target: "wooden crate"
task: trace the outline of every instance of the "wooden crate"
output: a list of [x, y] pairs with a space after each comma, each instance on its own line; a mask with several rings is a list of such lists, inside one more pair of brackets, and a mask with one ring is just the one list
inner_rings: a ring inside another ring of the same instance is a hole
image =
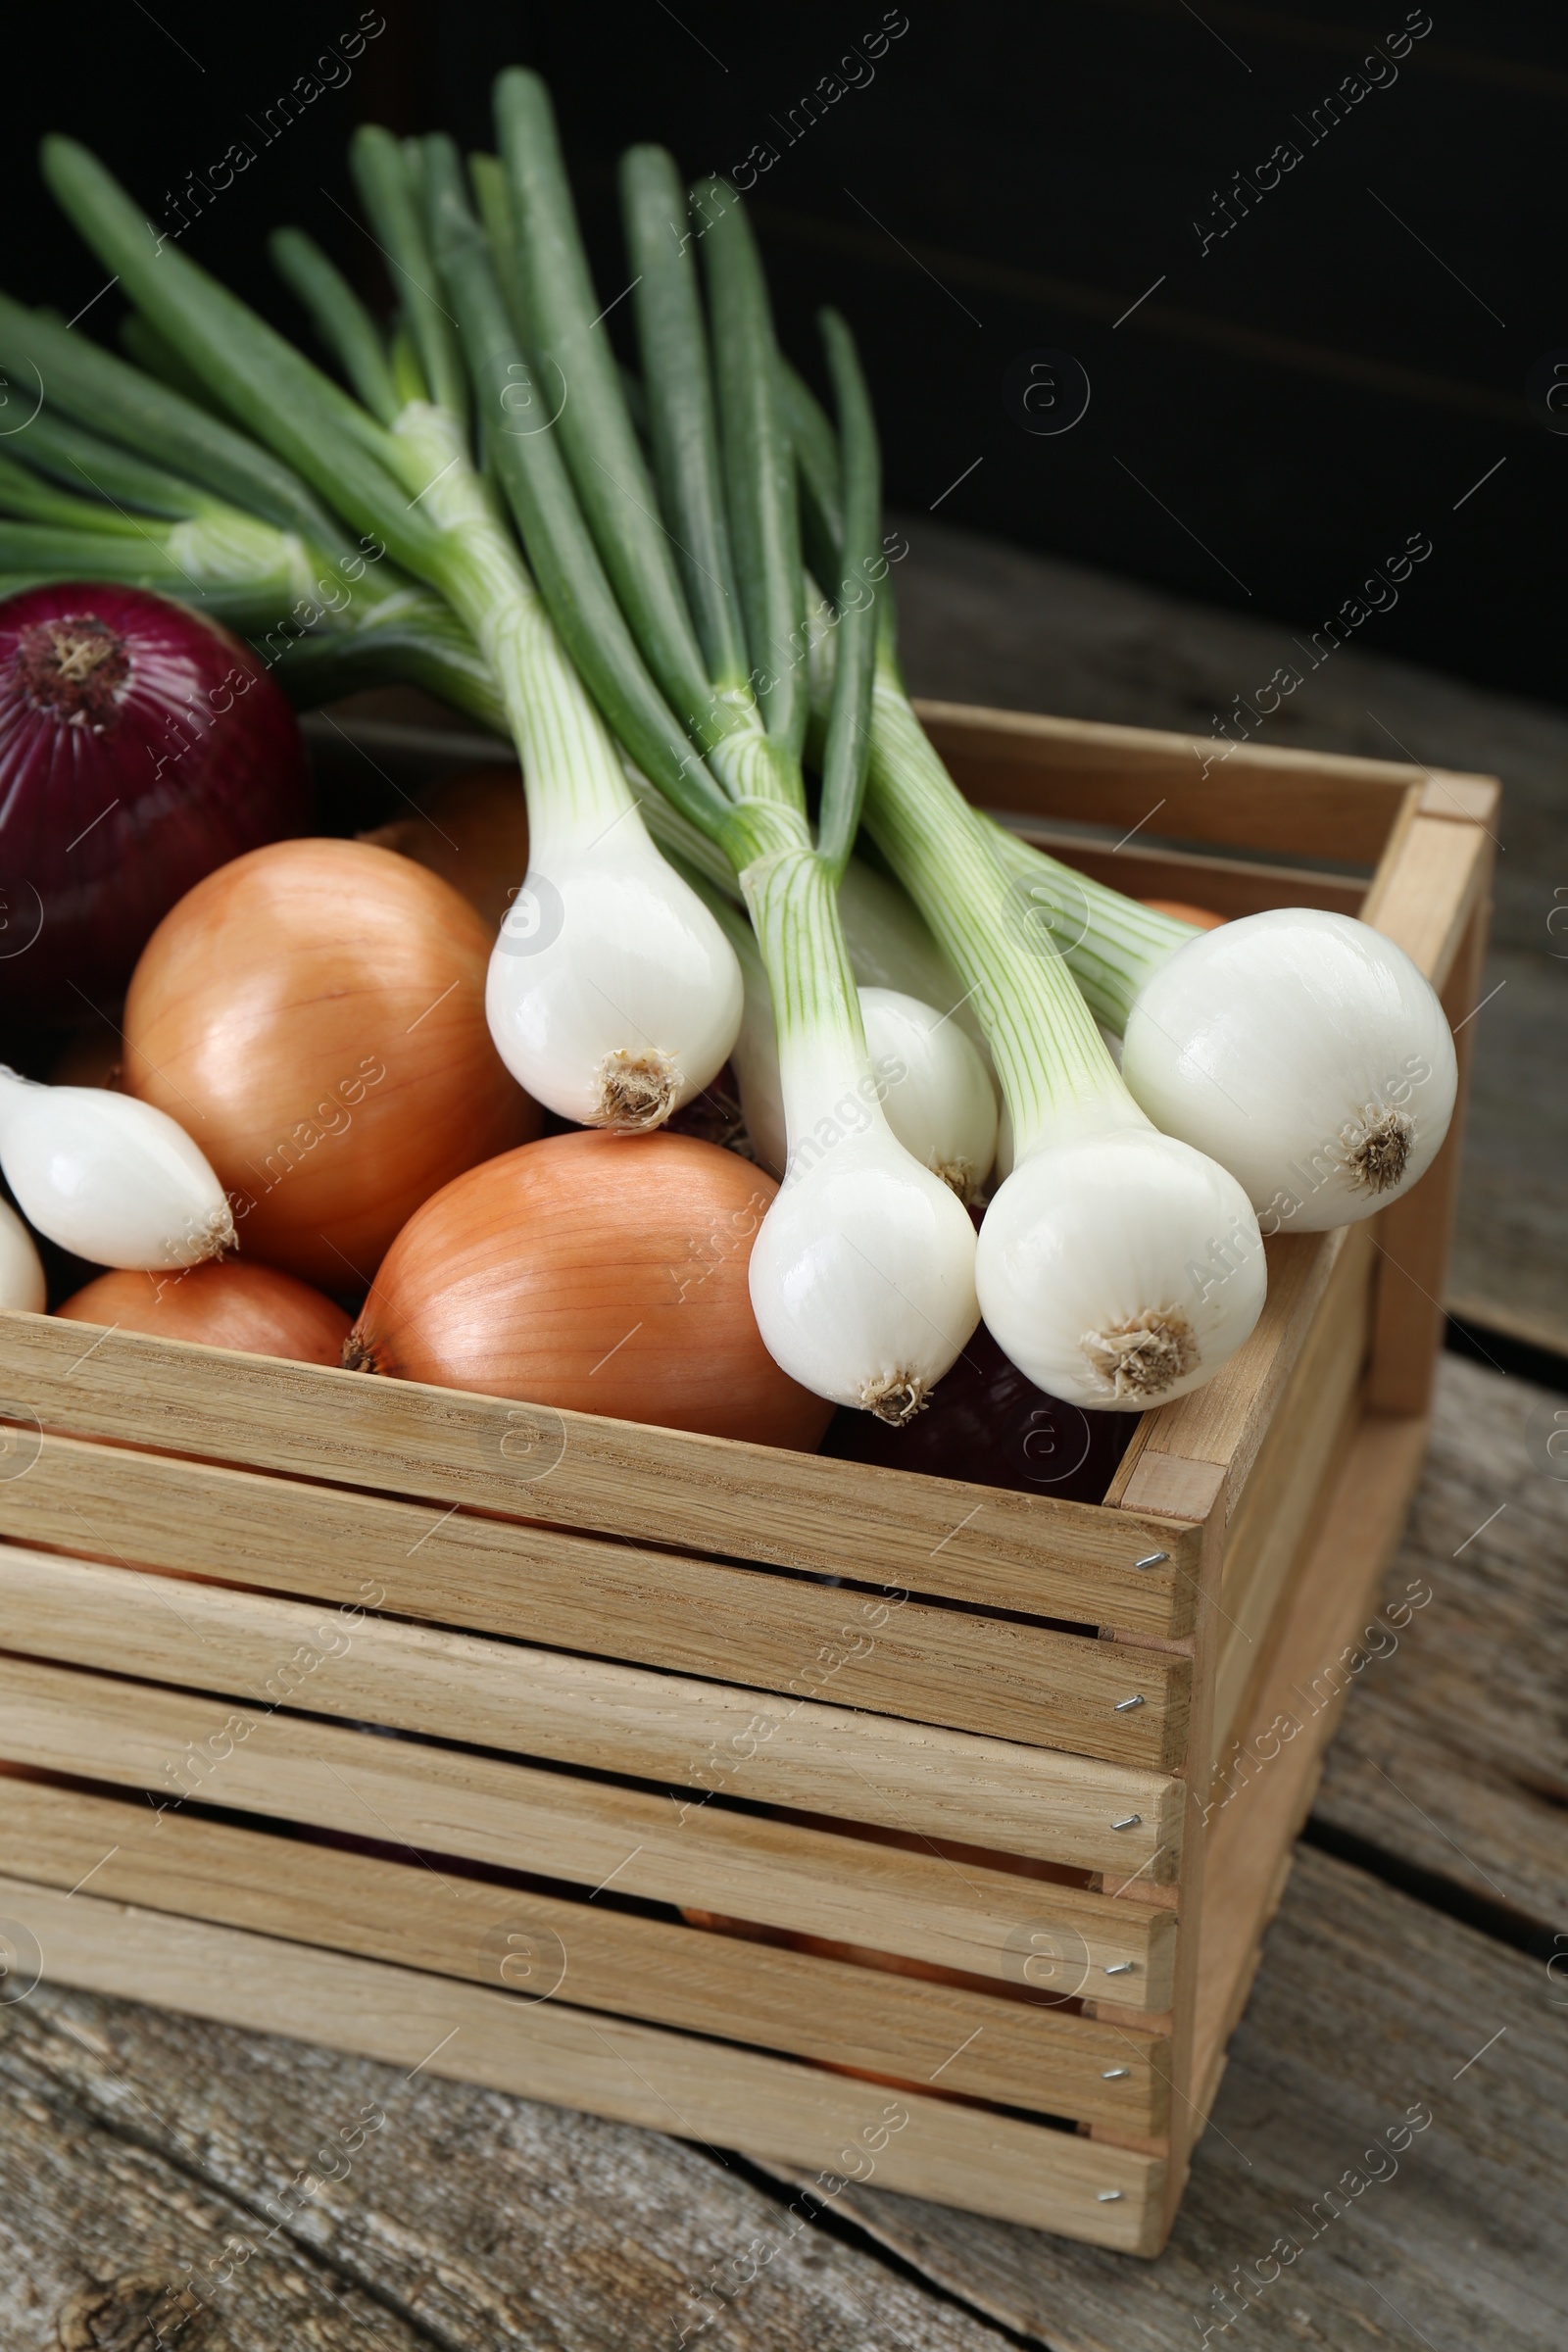
[[[0, 1900], [13, 1969], [320, 2042], [820, 2170], [823, 2194], [848, 2176], [1147, 2256], [1164, 2242], [1372, 1600], [1420, 1466], [1459, 1146], [1459, 1124], [1417, 1192], [1348, 1232], [1271, 1241], [1269, 1300], [1253, 1337], [1208, 1388], [1143, 1418], [1102, 1505], [1078, 1504], [14, 1315], [0, 1318], [0, 1567], [7, 1650], [0, 1658]], [[1433, 976], [1466, 1050], [1485, 929], [1494, 784], [1380, 763], [1243, 748], [1208, 768], [1192, 739], [938, 706], [923, 715], [966, 790], [1134, 892], [1198, 898], [1230, 912], [1299, 902], [1366, 913]], [[1074, 826], [1137, 827], [1156, 810], [1172, 848], [1087, 843]]]

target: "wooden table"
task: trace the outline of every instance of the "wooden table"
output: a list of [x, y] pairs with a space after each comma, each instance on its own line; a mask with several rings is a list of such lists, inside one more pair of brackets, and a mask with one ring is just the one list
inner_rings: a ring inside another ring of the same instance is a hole
[[[862, 2187], [813, 2206], [788, 2178], [735, 2155], [277, 2040], [45, 1986], [0, 2009], [0, 2344], [9, 2352], [66, 2346], [282, 2348], [583, 2352], [705, 2341], [737, 2352], [974, 2352], [1019, 2339], [1070, 2352], [1150, 2352], [1210, 2344], [1556, 2352], [1568, 2298], [1560, 2185], [1568, 2143], [1568, 1747], [1559, 1696], [1568, 1649], [1562, 1592], [1568, 1494], [1544, 1446], [1562, 1397], [1450, 1355], [1443, 1364], [1434, 1450], [1388, 1595], [1429, 1591], [1393, 1650], [1360, 1671], [1170, 2247], [1147, 2266]], [[909, 666], [922, 691], [1205, 729], [1211, 694], [1244, 690], [1270, 631], [924, 529], [903, 591]], [[1568, 722], [1383, 664], [1370, 728], [1351, 709], [1376, 665], [1348, 650], [1296, 737], [1376, 752], [1384, 720], [1423, 758], [1535, 777], [1514, 802], [1499, 900], [1505, 980], [1534, 1005], [1544, 970], [1527, 861], [1566, 850], [1545, 785]], [[1560, 1235], [1560, 1168], [1489, 1128], [1484, 1055], [1462, 1278], [1543, 1336], [1568, 1327], [1568, 1273], [1538, 1247]], [[1490, 1236], [1485, 1215], [1513, 1150], [1518, 1183]], [[1560, 987], [1540, 1016], [1549, 1044], [1567, 1002]], [[1525, 1057], [1531, 1031], [1484, 1016]]]

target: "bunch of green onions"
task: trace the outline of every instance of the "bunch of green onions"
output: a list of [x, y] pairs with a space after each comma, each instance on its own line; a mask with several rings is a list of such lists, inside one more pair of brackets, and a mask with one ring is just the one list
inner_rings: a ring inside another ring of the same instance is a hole
[[[394, 273], [400, 316], [388, 341], [327, 259], [298, 231], [279, 232], [272, 253], [350, 389], [320, 371], [175, 248], [152, 249], [134, 206], [82, 148], [51, 140], [44, 167], [56, 195], [132, 300], [143, 371], [0, 301], [0, 366], [42, 376], [45, 407], [0, 483], [0, 577], [103, 576], [181, 594], [253, 633], [301, 609], [278, 673], [302, 701], [396, 674], [513, 733], [528, 791], [531, 867], [492, 957], [487, 1008], [499, 1047], [522, 1084], [565, 1116], [618, 1127], [654, 1126], [708, 1083], [736, 1044], [744, 997], [772, 1009], [783, 1183], [753, 1249], [751, 1294], [764, 1341], [784, 1368], [820, 1395], [900, 1420], [916, 1411], [984, 1314], [1005, 1350], [1039, 1385], [1079, 1403], [1137, 1409], [1206, 1381], [1252, 1329], [1265, 1288], [1257, 1210], [1305, 1225], [1345, 1221], [1414, 1179], [1443, 1139], [1452, 1048], [1399, 951], [1339, 916], [1261, 916], [1200, 936], [1058, 867], [968, 808], [918, 724], [900, 677], [880, 537], [876, 429], [849, 329], [830, 312], [820, 320], [837, 428], [777, 352], [762, 270], [739, 197], [712, 179], [688, 192], [662, 149], [633, 149], [620, 175], [641, 372], [629, 388], [603, 327], [543, 83], [516, 70], [497, 83], [498, 156], [462, 161], [450, 140], [359, 132], [352, 157], [362, 202]], [[921, 1035], [977, 1021], [1004, 1098], [1007, 1172], [981, 1227], [885, 1113], [839, 902], [860, 821], [925, 922], [886, 923], [887, 887], [854, 869], [845, 907], [875, 912], [881, 985], [939, 997]], [[1258, 1092], [1259, 1029], [1316, 957], [1312, 1036], [1286, 1071], [1290, 1117]], [[1344, 1163], [1307, 1198], [1291, 1191], [1291, 1146], [1331, 1116]], [[1093, 1016], [1127, 1032], [1128, 1088]], [[1394, 1104], [1381, 1066], [1424, 1067]], [[805, 768], [808, 743], [821, 783], [813, 820]]]

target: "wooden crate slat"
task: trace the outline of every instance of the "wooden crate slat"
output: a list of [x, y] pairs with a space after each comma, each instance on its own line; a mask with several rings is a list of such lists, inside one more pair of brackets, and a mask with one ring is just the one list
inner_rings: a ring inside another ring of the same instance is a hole
[[134, 1804], [37, 1782], [8, 1781], [0, 1794], [0, 1874], [74, 1890], [85, 1881], [95, 1895], [502, 1987], [755, 2044], [831, 2065], [856, 2066], [921, 2084], [939, 2077], [945, 2090], [1101, 2124], [1126, 2137], [1159, 2134], [1168, 2109], [1167, 2046], [1156, 2037], [1127, 2034], [1067, 2012], [541, 1894], [465, 1879], [461, 1910], [419, 1866], [172, 1813], [156, 1822]]
[[1184, 1752], [1190, 1668], [1182, 1658], [1156, 1658], [1056, 1630], [925, 1605], [899, 1592], [863, 1595], [750, 1569], [640, 1551], [550, 1530], [438, 1511], [292, 1481], [61, 1439], [46, 1434], [25, 1476], [0, 1482], [0, 1534], [18, 1540], [357, 1602], [379, 1587], [391, 1611], [566, 1647], [606, 1652], [799, 1695], [827, 1690], [841, 1703], [1149, 1769], [1167, 1770]]
[[1204, 907], [1231, 919], [1287, 904], [1311, 906], [1354, 916], [1359, 914], [1366, 893], [1366, 882], [1352, 875], [1283, 866], [1171, 849], [1146, 850], [1135, 856], [1136, 843], [1120, 851], [1047, 825], [1025, 824], [1021, 836], [1091, 878], [1129, 896], [1171, 900]]
[[1404, 949], [1441, 994], [1445, 991], [1457, 952], [1491, 871], [1492, 843], [1484, 828], [1419, 814], [1409, 828], [1397, 864], [1377, 889], [1368, 916], [1374, 927]]
[[1140, 1974], [1133, 1905], [1052, 1883], [729, 1809], [716, 1801], [682, 1813], [666, 1795], [110, 1678], [0, 1657], [0, 1741], [7, 1760], [53, 1773], [116, 1782], [176, 1803], [184, 1793], [204, 1802], [544, 1876], [595, 1890], [612, 1881], [622, 1893], [783, 1928], [1006, 1980], [1040, 1922], [1062, 1922], [1086, 1942], [1092, 1976], [1123, 1985]]
[[[1236, 1504], [1284, 1388], [1312, 1325], [1343, 1245], [1343, 1233], [1276, 1238], [1266, 1243], [1269, 1290], [1254, 1331], [1209, 1384], [1145, 1416], [1107, 1493], [1106, 1501], [1119, 1508], [1152, 1507], [1152, 1498], [1186, 1496], [1203, 1512], [1223, 1494], [1226, 1516]], [[1199, 1483], [1189, 1465], [1207, 1465], [1215, 1475]]]
[[1467, 928], [1457, 948], [1442, 1000], [1454, 1030], [1460, 1088], [1452, 1124], [1439, 1156], [1416, 1188], [1386, 1210], [1376, 1223], [1382, 1265], [1376, 1306], [1369, 1400], [1377, 1410], [1423, 1413], [1429, 1408], [1433, 1370], [1442, 1334], [1446, 1276], [1456, 1206], [1470, 1066], [1478, 1032], [1472, 1015], [1481, 991], [1488, 927], [1484, 892], [1490, 872], [1490, 842], [1483, 839], [1463, 904], [1470, 908]]
[[1388, 761], [1245, 744], [1217, 745], [1214, 738], [921, 700], [914, 705], [924, 726], [969, 798], [983, 806], [1129, 827], [1149, 819], [1152, 797], [1165, 799], [1159, 829], [1182, 840], [1210, 840], [1253, 850], [1376, 864], [1408, 791], [1423, 784], [1426, 770]]
[[[770, 1712], [751, 1690], [365, 1615], [363, 1602], [335, 1614], [298, 1602], [0, 1545], [0, 1615], [8, 1647], [37, 1657], [318, 1713], [679, 1786], [694, 1805], [716, 1793], [976, 1844], [991, 1843], [1085, 1869], [1143, 1867], [1175, 1795], [1167, 1778], [837, 1707], [776, 1701]], [[1111, 1822], [1138, 1814], [1137, 1828], [1117, 1833]]]
[[[13, 1312], [0, 1315], [0, 1388], [10, 1418], [78, 1434], [521, 1516], [655, 1543], [878, 1582], [979, 1604], [1173, 1635], [1187, 1627], [1181, 1572], [1195, 1545], [1191, 1531], [1150, 1514], [1108, 1516], [1099, 1507], [661, 1429], [113, 1331], [94, 1341], [85, 1326]], [[1158, 1550], [1169, 1556], [1142, 1572], [1133, 1563]]]
[[1205, 2118], [1218, 2084], [1226, 2041], [1245, 2002], [1261, 1936], [1289, 1876], [1291, 1844], [1308, 1808], [1326, 1748], [1352, 1679], [1343, 1652], [1355, 1642], [1401, 1529], [1426, 1449], [1425, 1418], [1367, 1415], [1361, 1421], [1309, 1551], [1298, 1565], [1271, 1632], [1271, 1648], [1247, 1702], [1240, 1735], [1218, 1758], [1211, 1790], [1202, 1898], [1200, 1984], [1191, 2096]]
[[1368, 1228], [1349, 1229], [1309, 1338], [1279, 1399], [1277, 1414], [1239, 1506], [1229, 1525], [1222, 1587], [1214, 1727], [1216, 1748], [1228, 1738], [1249, 1682], [1262, 1656], [1284, 1585], [1312, 1524], [1321, 1517], [1334, 1484], [1333, 1466], [1348, 1445], [1356, 1414], [1367, 1350], [1376, 1253]]
[[361, 2055], [769, 2156], [850, 2170], [850, 2149], [865, 2150], [870, 2180], [941, 2202], [986, 2208], [1034, 2227], [1061, 2230], [1129, 2252], [1149, 2251], [1150, 2216], [1164, 2178], [1161, 2160], [1002, 2114], [883, 2087], [702, 2039], [394, 1967], [6, 1879], [0, 1897], [40, 1940], [50, 1980], [267, 2032], [298, 2036]]

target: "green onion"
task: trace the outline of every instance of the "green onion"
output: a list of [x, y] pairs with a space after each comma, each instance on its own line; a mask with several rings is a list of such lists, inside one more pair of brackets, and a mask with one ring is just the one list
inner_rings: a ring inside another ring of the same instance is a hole
[[362, 128], [350, 151], [356, 179], [400, 294], [401, 316], [381, 372], [374, 330], [345, 283], [297, 232], [283, 240], [283, 262], [336, 354], [390, 414], [375, 416], [175, 248], [150, 252], [139, 215], [106, 171], [73, 141], [46, 141], [45, 173], [63, 206], [149, 320], [231, 414], [356, 528], [446, 600], [495, 678], [521, 760], [529, 804], [532, 865], [492, 956], [486, 1005], [499, 1051], [528, 1091], [569, 1119], [619, 1127], [653, 1126], [709, 1083], [724, 1060], [740, 1017], [740, 975], [723, 934], [648, 840], [612, 738], [564, 655], [492, 491], [468, 455], [466, 379], [426, 234], [424, 172], [384, 130]]

